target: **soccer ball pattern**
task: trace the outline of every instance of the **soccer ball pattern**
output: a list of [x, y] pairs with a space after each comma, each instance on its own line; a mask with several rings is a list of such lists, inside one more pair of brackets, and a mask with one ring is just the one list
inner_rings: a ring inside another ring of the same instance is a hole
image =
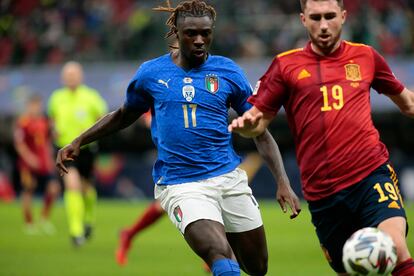
[[356, 231], [346, 242], [343, 248], [343, 263], [347, 272], [352, 275], [388, 275], [395, 267], [397, 259], [397, 254], [395, 245], [390, 236], [376, 228], [367, 227]]

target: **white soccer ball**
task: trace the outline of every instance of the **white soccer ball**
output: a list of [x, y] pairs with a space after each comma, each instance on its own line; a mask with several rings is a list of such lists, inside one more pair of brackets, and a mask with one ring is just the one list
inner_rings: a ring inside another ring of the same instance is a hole
[[345, 242], [343, 249], [343, 263], [347, 272], [352, 275], [388, 275], [395, 267], [397, 260], [397, 253], [395, 245], [391, 237], [377, 228], [367, 227], [357, 231]]

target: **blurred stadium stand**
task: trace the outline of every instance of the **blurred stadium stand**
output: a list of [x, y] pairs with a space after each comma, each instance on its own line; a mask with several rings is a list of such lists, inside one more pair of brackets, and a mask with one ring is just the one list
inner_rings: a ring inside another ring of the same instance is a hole
[[[154, 6], [165, 3], [161, 0], [45, 0], [1, 0], [0, 5], [0, 65], [51, 64], [59, 64], [68, 59], [75, 59], [81, 62], [104, 61], [126, 61], [147, 59], [156, 56], [166, 48], [162, 38], [166, 30], [164, 23], [167, 17], [151, 10]], [[304, 30], [298, 18], [299, 1], [266, 0], [256, 1], [245, 0], [231, 1], [210, 0], [218, 12], [218, 18], [213, 52], [235, 58], [272, 56], [279, 52], [303, 44]], [[414, 54], [414, 0], [344, 0], [350, 15], [343, 35], [347, 39], [372, 45], [382, 53], [388, 56]]]
[[[41, 94], [46, 100], [52, 91], [60, 86], [60, 70], [62, 63], [68, 60], [77, 60], [85, 65], [86, 83], [100, 91], [112, 110], [122, 104], [128, 82], [141, 62], [164, 53], [167, 47], [163, 37], [167, 30], [165, 23], [168, 15], [150, 11], [154, 6], [163, 5], [165, 1], [143, 0], [0, 0], [0, 161], [0, 169], [13, 176], [13, 153], [11, 131], [13, 120], [23, 107], [25, 99], [33, 92]], [[303, 46], [307, 38], [304, 30], [298, 18], [299, 1], [249, 0], [227, 1], [211, 0], [218, 13], [218, 18], [212, 52], [236, 59], [246, 72], [252, 84], [263, 74], [275, 54], [296, 47]], [[344, 31], [344, 38], [352, 41], [370, 44], [386, 57], [395, 73], [408, 87], [414, 88], [414, 0], [344, 0], [350, 15]], [[129, 197], [152, 196], [151, 166], [154, 159], [153, 147], [148, 130], [138, 123], [112, 137], [101, 140], [100, 144], [103, 154], [98, 165], [97, 178], [101, 185], [100, 192], [109, 196], [118, 195]], [[414, 187], [414, 146], [414, 121], [401, 116], [389, 99], [372, 92], [372, 104], [374, 121], [390, 151], [395, 166], [404, 174], [405, 182]], [[270, 126], [284, 155], [286, 168], [296, 191], [301, 190], [291, 136], [284, 116], [280, 115]], [[253, 182], [258, 197], [274, 197], [269, 172], [262, 168]], [[244, 153], [255, 149], [251, 141], [235, 136], [236, 148]]]

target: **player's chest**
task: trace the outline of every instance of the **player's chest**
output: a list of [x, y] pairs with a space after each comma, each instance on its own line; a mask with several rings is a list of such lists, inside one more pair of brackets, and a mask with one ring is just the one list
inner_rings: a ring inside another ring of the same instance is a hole
[[300, 99], [322, 103], [322, 110], [329, 110], [332, 108], [341, 108], [346, 100], [355, 99], [365, 97], [369, 94], [370, 86], [374, 77], [374, 72], [372, 66], [367, 66], [367, 62], [362, 59], [348, 59], [344, 60], [322, 60], [302, 63], [289, 66], [285, 72], [287, 77], [290, 88], [290, 97], [297, 100]]
[[34, 120], [28, 124], [25, 128], [26, 137], [30, 137], [36, 139], [43, 138], [48, 136], [48, 132], [49, 130], [48, 125], [46, 120]]
[[286, 66], [284, 73], [286, 74], [289, 85], [293, 88], [302, 88], [315, 85], [328, 85], [343, 84], [356, 87], [362, 83], [371, 83], [374, 76], [374, 67], [368, 65], [366, 60], [362, 59], [354, 59], [350, 58], [345, 60], [313, 60], [301, 63], [293, 64]]
[[213, 72], [205, 72], [207, 73], [190, 74], [170, 74], [157, 77], [150, 79], [147, 88], [156, 103], [161, 103], [185, 102], [192, 103], [198, 103], [225, 104], [232, 90], [231, 84], [222, 76]]

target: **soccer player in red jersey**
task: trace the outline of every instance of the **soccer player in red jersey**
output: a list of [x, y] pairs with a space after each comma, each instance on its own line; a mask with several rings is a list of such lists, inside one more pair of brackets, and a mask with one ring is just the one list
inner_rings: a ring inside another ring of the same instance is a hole
[[341, 40], [341, 31], [347, 15], [342, 0], [301, 0], [301, 21], [307, 30], [310, 41], [304, 48], [288, 51], [277, 56], [267, 71], [257, 84], [254, 94], [248, 101], [255, 105], [240, 117], [233, 120], [229, 126], [229, 131], [234, 131], [245, 137], [254, 137], [263, 132], [282, 106], [286, 111], [287, 119], [295, 141], [297, 158], [301, 172], [302, 186], [322, 248], [332, 268], [340, 275], [346, 275], [342, 262], [342, 247], [347, 238], [358, 229], [369, 226], [381, 229], [392, 237], [397, 247], [398, 263], [392, 275], [414, 275], [414, 262], [410, 255], [405, 239], [407, 224], [404, 208], [398, 185], [398, 179], [389, 161], [389, 154], [384, 144], [380, 141], [378, 132], [371, 119], [370, 96], [371, 88], [389, 97], [400, 109], [402, 113], [410, 117], [414, 117], [414, 93], [406, 88], [396, 79], [383, 57], [370, 47]]
[[29, 234], [36, 232], [37, 230], [33, 223], [32, 206], [32, 197], [38, 183], [47, 185], [45, 190], [44, 203], [41, 215], [41, 224], [42, 230], [49, 234], [54, 233], [54, 227], [49, 221], [50, 210], [53, 203], [58, 196], [60, 188], [59, 184], [55, 175], [52, 144], [50, 134], [50, 126], [49, 121], [43, 114], [42, 100], [39, 96], [35, 95], [29, 99], [24, 113], [17, 120], [14, 131], [14, 142], [16, 151], [18, 155], [18, 165], [22, 190], [22, 202], [24, 219], [26, 224], [25, 230]]

